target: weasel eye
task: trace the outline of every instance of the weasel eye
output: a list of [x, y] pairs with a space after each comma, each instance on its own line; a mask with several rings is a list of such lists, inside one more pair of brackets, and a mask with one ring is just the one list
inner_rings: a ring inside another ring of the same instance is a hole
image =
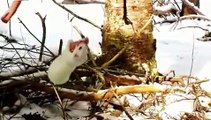
[[82, 46], [80, 46], [79, 49], [80, 51], [82, 48]]

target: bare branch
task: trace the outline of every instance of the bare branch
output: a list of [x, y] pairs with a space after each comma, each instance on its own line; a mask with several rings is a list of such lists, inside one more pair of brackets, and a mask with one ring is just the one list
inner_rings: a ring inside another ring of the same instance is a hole
[[45, 44], [46, 36], [46, 25], [45, 24], [46, 16], [43, 18], [39, 12], [37, 12], [36, 15], [38, 15], [40, 19], [42, 24], [42, 29], [43, 27], [42, 31], [43, 29], [42, 40], [40, 52], [39, 61], [42, 61], [42, 57]]
[[100, 29], [101, 31], [102, 29], [102, 28], [94, 23], [80, 16], [79, 16], [72, 11], [62, 5], [58, 3], [54, 0], [52, 0], [54, 3], [66, 11], [71, 14], [75, 17], [88, 23], [94, 26], [95, 27]]
[[[19, 17], [18, 19], [19, 21], [25, 28], [37, 41], [41, 44], [43, 43], [32, 33], [22, 21]], [[53, 52], [51, 52], [44, 44], [44, 47], [47, 48], [45, 49], [49, 51], [51, 55], [55, 56]]]
[[40, 70], [45, 70], [43, 68], [39, 69], [39, 70], [35, 68], [28, 68], [28, 69], [21, 71], [23, 70], [19, 71], [21, 70], [17, 71], [3, 72], [0, 74], [0, 79], [2, 80], [6, 80], [11, 78], [14, 77], [22, 76], [31, 74], [39, 71]]
[[81, 38], [85, 38], [85, 37], [82, 33], [78, 28], [77, 26], [73, 26], [74, 29], [78, 32], [81, 37]]
[[60, 38], [59, 50], [58, 51], [58, 55], [61, 55], [62, 51], [63, 44], [63, 40], [61, 39]]

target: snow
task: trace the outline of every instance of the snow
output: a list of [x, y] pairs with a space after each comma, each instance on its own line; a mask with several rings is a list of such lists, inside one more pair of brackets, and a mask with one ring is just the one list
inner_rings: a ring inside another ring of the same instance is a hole
[[[193, 69], [192, 74], [195, 75], [210, 75], [204, 72], [200, 71], [206, 68], [203, 68], [203, 66], [209, 63], [211, 56], [208, 56], [206, 53], [209, 49], [211, 47], [211, 43], [210, 45], [209, 42], [204, 42], [198, 41], [195, 39], [202, 37], [205, 33], [205, 32], [198, 28], [191, 29], [189, 28], [185, 28], [177, 30], [171, 31], [169, 32], [172, 26], [170, 25], [166, 25], [163, 29], [162, 31], [162, 26], [160, 26], [160, 32], [155, 31], [155, 37], [157, 40], [157, 51], [156, 58], [158, 62], [158, 67], [160, 72], [165, 72], [169, 70], [175, 70], [177, 75], [185, 74], [189, 74], [190, 72], [191, 64], [193, 64]], [[183, 21], [176, 27], [189, 26], [197, 26], [197, 24], [201, 22], [206, 23], [203, 21], [196, 21], [186, 20], [188, 21]]]
[[[211, 49], [211, 42], [207, 42], [197, 41], [196, 39], [201, 37], [206, 33], [201, 29], [196, 27], [194, 28], [189, 28], [186, 26], [200, 26], [211, 31], [210, 22], [193, 20], [184, 20], [175, 27], [175, 24], [168, 24], [156, 25], [154, 31], [154, 35], [157, 41], [156, 59], [159, 72], [166, 73], [170, 70], [174, 70], [177, 76], [180, 75], [189, 75], [197, 77], [201, 79], [211, 79], [211, 57], [210, 53]], [[76, 31], [71, 26], [76, 25], [90, 40], [89, 46], [95, 54], [101, 54], [99, 43], [102, 39], [100, 30], [85, 22], [74, 18], [73, 22], [69, 22], [71, 15], [69, 15], [62, 9], [57, 6], [50, 0], [33, 0], [23, 1], [20, 7], [15, 15], [12, 19], [12, 37], [23, 38], [27, 43], [39, 45], [39, 44], [25, 29], [19, 22], [17, 18], [18, 17], [26, 24], [33, 33], [41, 39], [42, 29], [40, 20], [35, 13], [40, 12], [42, 16], [47, 15], [46, 22], [47, 32], [46, 45], [51, 48], [54, 49], [58, 48], [59, 40], [63, 39], [66, 43], [68, 39], [79, 39], [80, 37]], [[159, 115], [165, 120], [174, 118], [179, 119], [183, 112], [192, 112], [194, 108], [193, 104], [194, 102], [193, 98], [186, 93], [180, 95], [183, 96], [190, 97], [190, 100], [178, 100], [178, 96], [173, 94], [166, 96], [166, 105]], [[104, 14], [103, 5], [65, 5], [77, 14], [86, 18], [94, 22], [100, 26], [103, 24], [103, 20]], [[62, 118], [58, 117], [59, 111], [57, 111], [56, 106], [45, 106], [44, 109], [34, 104], [30, 104], [22, 109], [21, 112], [26, 111], [31, 112], [32, 108], [34, 108], [42, 114], [46, 109], [45, 114], [48, 117], [55, 117], [50, 120]], [[83, 111], [84, 109], [88, 109], [86, 103], [79, 102], [71, 109], [76, 109], [71, 111], [73, 116], [77, 117], [81, 115], [88, 115], [87, 111]], [[202, 12], [211, 18], [211, 13], [210, 15], [211, 7], [210, 8], [211, 0], [201, 0], [200, 4]], [[7, 8], [6, 0], [0, 0], [0, 16], [4, 13]], [[131, 106], [140, 105], [141, 101], [135, 99], [131, 96], [127, 96]], [[0, 23], [0, 33], [8, 34], [8, 24]], [[210, 82], [202, 83], [201, 86], [205, 91], [211, 92], [211, 80], [208, 81]], [[200, 99], [207, 100], [202, 102], [203, 105], [209, 108], [210, 98], [198, 98]], [[107, 118], [116, 119], [115, 117], [106, 115], [108, 114], [102, 114], [102, 116], [107, 116]], [[207, 111], [206, 116], [211, 119], [211, 113]], [[154, 107], [160, 108], [160, 106], [156, 106]], [[81, 108], [78, 110], [75, 108]], [[126, 115], [122, 116], [126, 118]]]
[[[101, 40], [101, 31], [97, 28], [96, 28], [89, 24], [76, 18], [71, 22], [69, 20], [73, 17], [69, 14], [69, 18], [67, 12], [53, 3], [51, 0], [43, 0], [43, 2], [40, 1], [42, 0], [29, 0], [31, 1], [26, 0], [28, 1], [23, 1], [18, 9], [18, 10], [12, 19], [12, 35], [15, 36], [19, 36], [19, 39], [23, 37], [26, 41], [27, 43], [31, 43], [39, 45], [39, 44], [25, 29], [19, 22], [20, 21], [16, 18], [20, 18], [32, 32], [32, 33], [40, 39], [41, 39], [42, 35], [42, 29], [41, 22], [39, 18], [35, 13], [40, 12], [40, 13], [43, 17], [47, 14], [46, 21], [46, 28], [47, 32], [46, 39], [46, 46], [50, 46], [52, 48], [56, 48], [58, 49], [60, 39], [64, 39], [64, 45], [70, 39], [77, 40], [75, 39], [80, 39], [80, 37], [78, 33], [71, 27], [73, 26], [77, 26], [79, 30], [81, 30], [84, 35], [90, 38], [90, 42], [89, 44], [91, 49], [95, 54], [99, 54], [100, 52], [100, 48], [99, 43]], [[77, 14], [95, 23], [100, 26], [103, 24], [103, 15], [104, 17], [103, 5], [99, 5], [93, 4], [95, 5], [78, 5], [80, 6], [74, 5], [66, 5], [66, 7], [70, 9]], [[5, 6], [4, 7], [0, 7], [0, 15], [2, 15], [7, 9], [7, 1], [0, 1], [1, 6]], [[8, 24], [3, 24], [5, 23], [0, 22], [0, 28], [1, 26], [0, 32], [2, 32], [8, 34]], [[94, 14], [94, 16], [90, 16], [90, 14]]]

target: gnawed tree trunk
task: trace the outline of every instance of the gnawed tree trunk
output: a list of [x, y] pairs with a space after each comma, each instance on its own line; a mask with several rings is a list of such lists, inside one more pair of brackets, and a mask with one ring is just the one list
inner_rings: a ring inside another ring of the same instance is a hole
[[152, 11], [152, 0], [127, 0], [127, 18], [133, 23], [127, 25], [123, 19], [123, 0], [106, 0], [105, 10], [106, 14], [105, 20], [102, 33], [103, 35], [102, 47], [103, 55], [103, 61], [105, 62], [111, 59], [115, 55], [122, 49], [126, 46], [126, 49], [119, 59], [112, 65], [116, 65], [119, 68], [127, 70], [131, 72], [136, 72], [145, 74], [146, 72], [151, 74], [153, 73], [157, 73], [155, 57], [155, 53], [156, 49], [155, 45], [155, 41], [152, 33], [153, 29], [151, 21]]
[[[180, 15], [181, 16], [192, 14], [196, 14], [198, 13], [194, 12], [194, 10], [185, 4], [183, 2], [182, 7], [182, 9]], [[200, 4], [199, 0], [187, 0], [192, 3], [196, 6], [199, 7], [200, 5]]]

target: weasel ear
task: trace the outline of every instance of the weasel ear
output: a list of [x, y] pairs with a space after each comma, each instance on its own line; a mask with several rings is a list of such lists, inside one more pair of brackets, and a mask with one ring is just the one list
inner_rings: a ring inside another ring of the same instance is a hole
[[67, 49], [71, 52], [73, 52], [76, 47], [76, 45], [74, 41], [72, 40], [68, 40], [67, 47]]

